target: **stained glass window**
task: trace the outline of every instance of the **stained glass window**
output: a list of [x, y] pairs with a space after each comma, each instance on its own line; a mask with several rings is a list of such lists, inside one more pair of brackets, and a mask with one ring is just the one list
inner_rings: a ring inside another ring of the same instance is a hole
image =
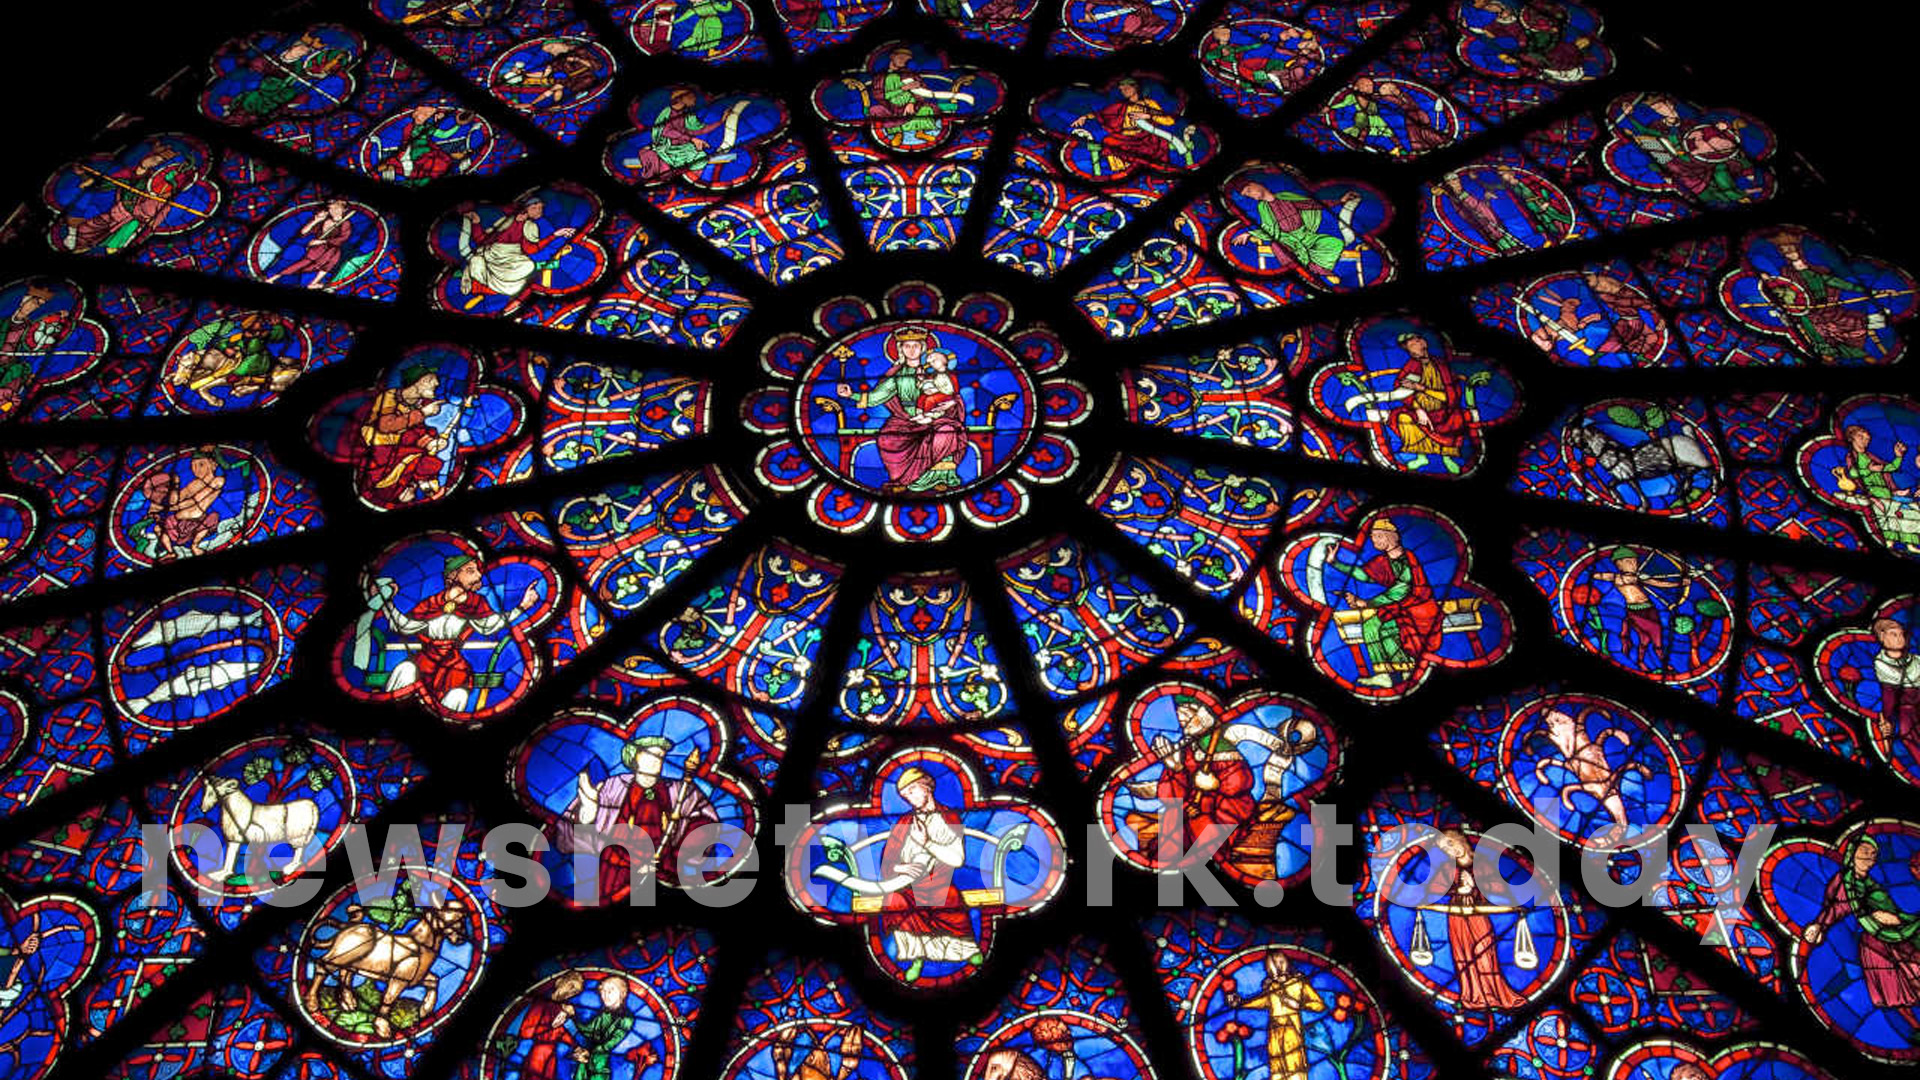
[[1916, 281], [1774, 130], [1576, 0], [318, 0], [241, 27], [15, 192], [0, 259], [0, 1076], [549, 1080], [1838, 1080], [1920, 1063], [1920, 402], [1906, 369]]

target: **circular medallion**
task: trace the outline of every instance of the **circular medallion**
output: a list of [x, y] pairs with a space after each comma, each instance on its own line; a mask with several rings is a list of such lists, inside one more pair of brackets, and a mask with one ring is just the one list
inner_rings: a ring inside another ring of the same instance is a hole
[[401, 867], [390, 890], [382, 890], [370, 879], [340, 889], [307, 924], [294, 967], [296, 999], [305, 1018], [330, 1039], [348, 1046], [372, 1048], [416, 1041], [450, 1017], [480, 979], [488, 930], [480, 902], [465, 883], [440, 871], [418, 865]]
[[189, 727], [225, 713], [266, 686], [284, 652], [285, 631], [281, 618], [267, 601], [246, 588], [206, 587], [180, 593], [143, 612], [124, 629], [108, 660], [107, 671], [115, 704], [122, 715], [143, 726], [165, 731]]
[[895, 287], [877, 305], [857, 296], [827, 300], [813, 314], [818, 334], [777, 335], [762, 350], [762, 368], [781, 382], [749, 393], [740, 410], [747, 428], [775, 438], [758, 454], [753, 470], [764, 485], [779, 492], [804, 491], [810, 518], [830, 531], [853, 534], [878, 523], [889, 538], [913, 543], [946, 539], [962, 516], [982, 529], [998, 528], [1024, 515], [1031, 504], [1030, 485], [1058, 483], [1077, 471], [1081, 451], [1060, 431], [1078, 424], [1090, 413], [1091, 397], [1083, 385], [1054, 375], [1069, 359], [1059, 339], [1043, 327], [1016, 328], [1012, 303], [985, 292], [949, 300], [932, 284], [909, 282]]
[[326, 743], [302, 738], [268, 737], [248, 741], [218, 756], [184, 789], [174, 805], [169, 824], [177, 835], [190, 824], [205, 825], [223, 835], [236, 824], [247, 839], [223, 844], [225, 864], [218, 866], [201, 865], [188, 845], [174, 847], [175, 866], [202, 888], [234, 897], [269, 893], [291, 877], [322, 864], [326, 852], [339, 842], [353, 821], [358, 794], [353, 768], [343, 753]]
[[875, 495], [932, 497], [967, 490], [1004, 473], [1023, 449], [1034, 429], [1035, 393], [1032, 379], [1001, 343], [976, 330], [939, 320], [887, 320], [859, 329], [829, 344], [793, 388], [793, 407], [806, 449], [823, 471], [857, 489]]

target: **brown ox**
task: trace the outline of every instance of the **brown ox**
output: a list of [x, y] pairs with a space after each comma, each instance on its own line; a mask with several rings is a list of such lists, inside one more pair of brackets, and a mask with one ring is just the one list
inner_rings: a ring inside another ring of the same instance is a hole
[[347, 907], [349, 919], [313, 962], [315, 972], [307, 993], [308, 1010], [319, 1014], [321, 988], [330, 976], [342, 976], [340, 993], [344, 994], [353, 974], [385, 982], [380, 1009], [373, 1019], [378, 1036], [388, 1038], [392, 1032], [385, 1014], [404, 992], [419, 986], [431, 993], [437, 988], [437, 978], [430, 970], [443, 943], [462, 944], [465, 906], [459, 899], [437, 894], [429, 904], [419, 910], [419, 918], [412, 928], [397, 934], [365, 920], [365, 909], [358, 904]]

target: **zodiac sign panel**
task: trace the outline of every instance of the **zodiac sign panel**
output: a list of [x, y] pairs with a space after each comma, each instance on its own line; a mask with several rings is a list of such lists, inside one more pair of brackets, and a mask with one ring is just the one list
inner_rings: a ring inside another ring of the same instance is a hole
[[1558, 695], [1534, 701], [1511, 714], [1496, 739], [1500, 786], [1506, 796], [1539, 823], [1575, 843], [1599, 849], [1630, 847], [1661, 835], [1676, 823], [1687, 794], [1687, 766], [1674, 742], [1656, 726], [1619, 703], [1585, 695]]
[[623, 1080], [679, 1076], [709, 975], [712, 940], [708, 934], [670, 928], [603, 949], [557, 957], [539, 964], [536, 981], [513, 1000], [499, 1016], [477, 1059], [482, 1080], [573, 1075]]
[[1920, 786], [1920, 658], [1912, 651], [1920, 599], [1903, 595], [1880, 606], [1867, 626], [1844, 629], [1822, 640], [1815, 652], [1816, 676], [1829, 697], [1845, 712], [1866, 722], [1874, 750], [1900, 777]]
[[1189, 850], [1214, 830], [1225, 830], [1226, 838], [1213, 857], [1225, 872], [1246, 883], [1297, 881], [1308, 868], [1314, 833], [1303, 811], [1316, 793], [1328, 788], [1340, 770], [1341, 743], [1330, 721], [1302, 700], [1264, 691], [1249, 692], [1226, 701], [1205, 686], [1180, 682], [1155, 684], [1133, 699], [1124, 726], [1137, 756], [1122, 763], [1101, 790], [1102, 825], [1117, 853], [1133, 864], [1155, 870], [1183, 868], [1194, 858]]
[[1846, 400], [1834, 412], [1833, 433], [1815, 438], [1803, 446], [1798, 457], [1798, 475], [1819, 500], [1857, 514], [1880, 543], [1891, 551], [1909, 556], [1920, 555], [1920, 405], [1909, 399], [1868, 396]]
[[174, 850], [174, 863], [198, 885], [230, 897], [264, 894], [319, 863], [329, 849], [338, 843], [360, 812], [357, 770], [340, 749], [323, 741], [264, 736], [236, 746], [207, 763], [182, 792], [172, 811], [175, 828], [194, 822], [211, 826], [221, 838], [225, 857], [216, 865], [208, 865], [196, 848], [181, 846]]
[[260, 533], [300, 527], [302, 515], [317, 525], [318, 514], [310, 493], [295, 479], [244, 447], [212, 445], [160, 455], [128, 475], [110, 508], [110, 534], [117, 554], [133, 566], [146, 566], [201, 555], [252, 541]]
[[192, 727], [227, 713], [246, 700], [287, 677], [294, 648], [320, 602], [320, 579], [307, 571], [290, 569], [255, 576], [234, 585], [205, 585], [184, 590], [148, 607], [123, 609], [110, 619], [111, 633], [105, 668], [110, 693], [118, 713], [148, 740]]
[[1869, 1057], [1890, 1062], [1920, 1060], [1920, 963], [1913, 937], [1920, 914], [1920, 825], [1879, 818], [1856, 826], [1831, 843], [1810, 839], [1790, 840], [1771, 849], [1762, 863], [1757, 890], [1768, 916], [1791, 938], [1791, 962], [1800, 998], [1818, 1019]]
[[350, 1046], [377, 1049], [412, 1039], [444, 1022], [477, 983], [487, 951], [489, 913], [468, 883], [456, 876], [418, 865], [405, 867], [384, 895], [364, 902], [354, 886], [339, 891], [308, 921], [292, 971], [302, 1016], [329, 1039]]
[[1725, 471], [1718, 442], [1703, 423], [1678, 406], [1635, 399], [1612, 399], [1589, 405], [1560, 428], [1558, 458], [1583, 494], [1604, 505], [1663, 516], [1691, 516], [1714, 504], [1724, 484]]
[[1391, 1076], [1390, 1048], [1379, 1005], [1350, 972], [1326, 955], [1302, 946], [1273, 945], [1248, 949], [1225, 959], [1207, 975], [1194, 992], [1198, 1004], [1188, 1044], [1208, 1080], [1229, 1080], [1257, 1074], [1263, 1066], [1270, 1077], [1337, 1075], [1356, 1077]]
[[1732, 651], [1733, 627], [1729, 569], [1723, 560], [1704, 558], [1647, 546], [1598, 544], [1569, 532], [1552, 530], [1533, 533], [1516, 548], [1516, 560], [1553, 604], [1555, 626], [1564, 639], [1621, 668], [1652, 680], [1673, 685], [1713, 702], [1720, 696], [1719, 676]]
[[1018, 797], [987, 794], [966, 762], [945, 751], [928, 749], [898, 752], [876, 769], [867, 803], [825, 812], [810, 823], [790, 850], [786, 871], [787, 890], [797, 908], [823, 922], [857, 925], [864, 929], [870, 958], [884, 974], [910, 987], [940, 986], [968, 978], [986, 962], [1000, 920], [1037, 911], [1053, 899], [1064, 881], [1065, 853], [1063, 835], [1045, 812]]
[[1446, 829], [1430, 844], [1413, 844], [1390, 856], [1376, 892], [1374, 927], [1382, 946], [1412, 984], [1432, 997], [1461, 1023], [1492, 1020], [1519, 1011], [1548, 991], [1570, 962], [1576, 942], [1568, 908], [1531, 893], [1532, 868], [1514, 852], [1464, 829]]
[[1468, 546], [1455, 525], [1435, 513], [1411, 506], [1376, 511], [1361, 522], [1357, 539], [1325, 532], [1293, 538], [1279, 556], [1279, 568], [1287, 590], [1317, 613], [1303, 643], [1315, 667], [1358, 697], [1380, 700], [1399, 698], [1418, 688], [1436, 668], [1482, 668], [1503, 659], [1511, 643], [1510, 618], [1503, 603], [1469, 579]]

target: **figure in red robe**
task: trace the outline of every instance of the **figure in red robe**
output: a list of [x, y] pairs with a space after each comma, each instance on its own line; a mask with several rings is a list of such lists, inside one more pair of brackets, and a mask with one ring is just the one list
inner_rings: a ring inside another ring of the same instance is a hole
[[599, 901], [606, 906], [630, 900], [637, 853], [642, 861], [637, 868], [641, 876], [657, 872], [661, 880], [678, 885], [681, 844], [700, 829], [719, 823], [719, 814], [710, 799], [691, 778], [698, 766], [698, 754], [688, 757], [685, 780], [663, 780], [666, 757], [673, 744], [662, 736], [643, 736], [628, 741], [622, 748], [621, 762], [631, 772], [612, 775], [595, 785], [586, 771], [577, 774], [575, 799], [560, 820], [556, 847], [562, 851], [597, 856]]
[[1920, 763], [1920, 655], [1914, 654], [1906, 626], [1893, 618], [1879, 618], [1870, 626], [1879, 646], [1874, 659], [1874, 669], [1880, 692], [1880, 718], [1885, 737], [1897, 744], [1903, 744], [1914, 762]]
[[1408, 358], [1395, 377], [1393, 396], [1397, 403], [1387, 416], [1387, 422], [1398, 441], [1398, 453], [1406, 455], [1409, 468], [1423, 468], [1432, 457], [1441, 459], [1450, 472], [1458, 472], [1465, 441], [1471, 433], [1472, 416], [1449, 362], [1443, 357], [1434, 355], [1424, 335], [1410, 332], [1401, 334], [1396, 341]]
[[888, 414], [874, 440], [888, 478], [887, 493], [959, 487], [963, 481], [957, 469], [969, 443], [962, 419], [963, 403], [952, 373], [952, 356], [935, 348], [934, 336], [920, 327], [905, 327], [891, 333], [884, 349], [895, 365], [881, 380], [857, 394], [850, 383], [837, 383], [834, 392], [842, 399], [852, 398], [861, 409], [885, 406]]
[[1504, 975], [1498, 952], [1498, 941], [1487, 909], [1491, 906], [1474, 879], [1475, 855], [1466, 835], [1450, 830], [1439, 833], [1436, 844], [1454, 863], [1453, 885], [1442, 907], [1446, 910], [1448, 944], [1458, 984], [1457, 999], [1462, 1009], [1481, 1011], [1512, 1011], [1525, 1006], [1527, 1000], [1511, 986]]
[[1361, 644], [1367, 660], [1368, 674], [1356, 680], [1362, 685], [1387, 687], [1408, 678], [1440, 644], [1443, 610], [1426, 578], [1424, 568], [1403, 545], [1397, 526], [1383, 517], [1369, 526], [1368, 539], [1375, 553], [1354, 569], [1355, 575], [1384, 588], [1365, 602], [1350, 594], [1342, 598], [1348, 609], [1357, 613], [1361, 630]]
[[80, 185], [82, 189], [104, 188], [113, 194], [113, 201], [105, 210], [91, 216], [69, 215], [62, 219], [65, 247], [73, 252], [98, 250], [112, 255], [143, 239], [173, 205], [174, 198], [200, 178], [188, 161], [164, 149], [154, 149], [133, 165], [103, 172], [82, 167], [86, 175]]
[[446, 461], [440, 456], [448, 439], [428, 422], [448, 403], [438, 399], [439, 374], [427, 364], [414, 364], [403, 370], [399, 385], [381, 391], [367, 405], [359, 419], [356, 485], [362, 497], [379, 506], [391, 508], [437, 492]]
[[333, 199], [301, 226], [271, 267], [265, 268], [263, 279], [274, 283], [310, 274], [314, 276], [308, 287], [319, 287], [329, 283], [347, 260], [345, 249], [353, 236], [353, 208], [345, 200]]
[[529, 584], [514, 611], [497, 613], [479, 591], [485, 571], [480, 561], [469, 555], [455, 555], [444, 562], [444, 588], [403, 614], [387, 598], [384, 608], [387, 622], [395, 632], [414, 637], [417, 646], [412, 656], [394, 667], [385, 684], [387, 692], [398, 693], [418, 684], [425, 697], [446, 713], [466, 712], [476, 680], [473, 668], [462, 652], [466, 641], [474, 634], [492, 635], [505, 632], [540, 602], [538, 584]]
[[525, 1059], [519, 1075], [527, 1080], [560, 1080], [559, 1066], [564, 1054], [572, 1047], [573, 1039], [566, 1025], [575, 1011], [570, 1002], [584, 991], [584, 979], [579, 973], [570, 971], [559, 976], [549, 995], [530, 1002], [515, 1029], [515, 1035], [524, 1041]]
[[1876, 1008], [1910, 1010], [1920, 1006], [1920, 914], [1904, 909], [1887, 886], [1871, 874], [1879, 859], [1879, 846], [1873, 839], [1861, 838], [1850, 847], [1847, 861], [1828, 887], [1819, 917], [1803, 931], [1803, 940], [1810, 946], [1818, 946], [1832, 926], [1845, 922], [1857, 938], [1858, 962], [1869, 1000]]
[[[1182, 737], [1177, 747], [1163, 736], [1154, 745], [1155, 757], [1164, 763], [1158, 780], [1133, 786], [1134, 796], [1158, 800], [1161, 816], [1179, 809], [1180, 832], [1168, 838], [1182, 852], [1217, 826], [1230, 832], [1255, 815], [1254, 771], [1215, 717], [1195, 696], [1181, 695], [1175, 698], [1175, 711]], [[1130, 812], [1128, 822], [1140, 837], [1142, 854], [1156, 855], [1162, 835], [1162, 818]]]
[[1107, 104], [1074, 126], [1097, 126], [1100, 131], [1099, 142], [1106, 155], [1114, 160], [1115, 172], [1122, 174], [1143, 163], [1178, 163], [1191, 159], [1192, 147], [1179, 133], [1176, 119], [1157, 101], [1143, 94], [1137, 79], [1123, 78], [1115, 86], [1121, 100]]
[[964, 835], [959, 822], [938, 803], [933, 776], [918, 767], [909, 767], [900, 776], [894, 786], [912, 809], [893, 824], [882, 850], [881, 868], [891, 878], [905, 877], [907, 884], [884, 894], [879, 922], [881, 935], [892, 943], [895, 959], [910, 965], [902, 977], [908, 984], [917, 980], [926, 962], [980, 964], [985, 961], [969, 910], [952, 877], [964, 861]]

